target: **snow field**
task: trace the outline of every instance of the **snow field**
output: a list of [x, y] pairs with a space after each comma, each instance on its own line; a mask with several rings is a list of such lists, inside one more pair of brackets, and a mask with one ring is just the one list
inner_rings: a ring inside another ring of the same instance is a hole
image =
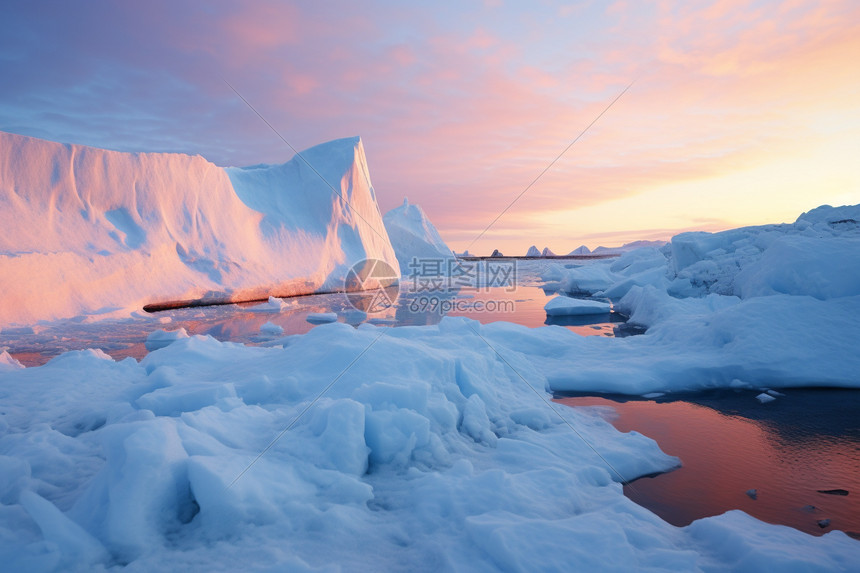
[[2, 400], [0, 557], [14, 569], [46, 571], [69, 568], [95, 569], [123, 564], [132, 571], [194, 566], [212, 570], [289, 568], [304, 570], [328, 566], [344, 570], [438, 569], [523, 571], [592, 568], [604, 570], [747, 569], [762, 566], [848, 570], [857, 557], [858, 543], [838, 531], [816, 539], [791, 529], [766, 525], [735, 511], [676, 529], [623, 496], [620, 481], [676, 467], [678, 460], [662, 453], [653, 441], [636, 433], [620, 434], [594, 410], [547, 406], [545, 391], [549, 381], [534, 365], [533, 352], [559, 339], [585, 340], [562, 328], [528, 329], [505, 323], [482, 325], [471, 320], [446, 318], [437, 326], [392, 329], [334, 323], [283, 340], [284, 347], [254, 348], [198, 336], [180, 337], [138, 363], [130, 358], [116, 363], [98, 350], [67, 353], [38, 368], [0, 370]]

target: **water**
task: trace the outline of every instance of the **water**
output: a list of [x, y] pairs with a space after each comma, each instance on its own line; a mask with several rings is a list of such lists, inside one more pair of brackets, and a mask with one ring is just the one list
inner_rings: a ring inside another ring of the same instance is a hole
[[[558, 397], [557, 401], [572, 407], [609, 406], [618, 414], [611, 422], [622, 432], [635, 430], [656, 440], [664, 452], [680, 457], [683, 467], [668, 473], [636, 480], [623, 489], [627, 496], [674, 525], [683, 526], [697, 519], [738, 508], [763, 521], [791, 526], [811, 534], [819, 535], [838, 528], [860, 539], [860, 391], [839, 389], [785, 389], [783, 398], [761, 405], [751, 391], [715, 391], [686, 396], [679, 400], [662, 401], [608, 397]], [[848, 496], [827, 495], [816, 490], [845, 489]], [[817, 521], [830, 518], [830, 527], [821, 528]], [[757, 489], [756, 500], [745, 494], [750, 489]]]
[[[403, 282], [396, 307], [365, 317], [358, 315], [345, 294], [308, 295], [291, 299], [296, 306], [283, 312], [256, 312], [249, 310], [260, 302], [219, 306], [173, 309], [129, 319], [92, 321], [77, 319], [41, 324], [28, 329], [16, 329], [0, 332], [0, 349], [7, 347], [11, 355], [27, 366], [36, 366], [63, 352], [88, 348], [99, 348], [117, 360], [129, 357], [140, 359], [147, 354], [144, 343], [148, 334], [158, 329], [174, 330], [184, 328], [191, 334], [210, 335], [219, 340], [255, 345], [277, 344], [282, 336], [305, 333], [315, 326], [305, 320], [309, 313], [337, 312], [340, 321], [356, 325], [367, 320], [382, 321], [382, 325], [395, 326], [437, 324], [443, 316], [466, 316], [482, 322], [509, 321], [531, 327], [558, 324], [585, 336], [621, 337], [642, 332], [626, 323], [626, 318], [616, 313], [578, 317], [549, 319], [542, 308], [556, 293], [542, 286], [541, 273], [547, 263], [543, 261], [519, 261], [516, 285], [504, 287], [461, 288], [439, 293], [421, 290], [408, 280]], [[260, 327], [267, 322], [271, 322], [285, 329], [282, 335], [260, 333]]]

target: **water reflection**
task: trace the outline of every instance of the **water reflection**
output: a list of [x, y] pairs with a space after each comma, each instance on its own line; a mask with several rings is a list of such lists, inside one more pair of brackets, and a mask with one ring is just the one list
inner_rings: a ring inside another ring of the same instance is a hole
[[[675, 525], [682, 526], [700, 518], [740, 509], [764, 521], [792, 526], [808, 533], [819, 535], [833, 529], [840, 529], [857, 536], [860, 528], [860, 390], [790, 389], [773, 403], [761, 404], [755, 399], [756, 392], [714, 392], [672, 401], [631, 400], [620, 401], [599, 397], [564, 397], [556, 400], [570, 406], [611, 406], [619, 415], [611, 422], [621, 431], [637, 431], [655, 439], [666, 453], [680, 457], [684, 467], [666, 474], [637, 480], [624, 488], [627, 496]], [[849, 490], [849, 496], [826, 495], [817, 491], [838, 488]], [[831, 526], [823, 530], [817, 523], [823, 519], [831, 519]], [[750, 488], [758, 491], [755, 499], [745, 494]]]
[[[100, 348], [117, 360], [131, 356], [140, 360], [146, 353], [144, 342], [147, 335], [158, 329], [174, 330], [184, 328], [191, 334], [211, 335], [216, 339], [254, 345], [273, 344], [284, 335], [305, 333], [315, 326], [305, 320], [310, 313], [336, 312], [341, 322], [355, 325], [365, 322], [391, 326], [435, 325], [445, 316], [464, 316], [483, 322], [508, 321], [532, 327], [554, 324], [563, 326], [584, 336], [624, 336], [641, 332], [625, 324], [623, 316], [612, 313], [568, 320], [548, 319], [543, 307], [554, 295], [539, 286], [522, 285], [515, 287], [483, 287], [479, 289], [454, 289], [435, 292], [402, 292], [395, 307], [368, 314], [357, 310], [346, 294], [327, 294], [296, 297], [285, 310], [259, 311], [260, 302], [207, 307], [173, 309], [126, 320], [104, 320], [93, 322], [70, 320], [45, 324], [23, 332], [0, 332], [0, 348], [8, 347], [11, 354], [27, 366], [43, 364], [52, 357], [66, 351], [87, 348]], [[268, 321], [284, 329], [283, 335], [261, 332], [261, 327]]]

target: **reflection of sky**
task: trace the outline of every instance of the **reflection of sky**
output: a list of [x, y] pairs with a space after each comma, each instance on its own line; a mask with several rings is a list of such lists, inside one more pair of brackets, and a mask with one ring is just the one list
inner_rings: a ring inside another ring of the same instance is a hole
[[421, 6], [410, 3], [194, 3], [159, 1], [138, 4], [101, 1], [18, 3], [5, 7], [0, 26], [0, 129], [51, 139], [117, 149], [196, 152], [224, 166], [285, 161], [291, 153], [221, 81], [226, 77], [298, 149], [341, 136], [363, 135], [382, 210], [398, 205], [404, 194], [423, 206], [451, 246], [461, 250], [634, 78], [638, 82], [551, 171], [506, 214], [471, 251], [523, 253], [532, 243], [566, 253], [583, 242], [592, 247], [639, 238], [663, 238], [681, 228], [717, 229], [741, 224], [785, 221], [818, 204], [860, 203], [860, 175], [852, 168], [860, 140], [860, 81], [860, 4], [849, 0], [815, 3], [717, 1], [702, 9], [696, 3], [579, 3], [572, 5], [438, 2]]
[[[626, 495], [677, 526], [685, 525], [698, 518], [720, 514], [731, 509], [740, 509], [762, 520], [791, 526], [813, 534], [826, 533], [817, 524], [818, 519], [831, 518], [833, 529], [860, 533], [860, 502], [854, 492], [860, 490], [860, 435], [839, 424], [822, 425], [819, 419], [829, 417], [832, 409], [838, 417], [841, 406], [856, 411], [860, 404], [860, 391], [787, 389], [786, 395], [769, 404], [758, 404], [754, 392], [724, 393], [704, 406], [697, 403], [682, 401], [660, 403], [636, 400], [620, 403], [594, 397], [558, 399], [562, 403], [573, 406], [612, 406], [619, 415], [611, 422], [621, 431], [638, 431], [656, 440], [664, 452], [681, 458], [683, 468], [660, 476], [638, 480], [625, 487]], [[846, 497], [821, 494], [816, 490], [842, 488], [852, 492]], [[758, 490], [757, 500], [752, 500], [745, 493], [749, 488]]]

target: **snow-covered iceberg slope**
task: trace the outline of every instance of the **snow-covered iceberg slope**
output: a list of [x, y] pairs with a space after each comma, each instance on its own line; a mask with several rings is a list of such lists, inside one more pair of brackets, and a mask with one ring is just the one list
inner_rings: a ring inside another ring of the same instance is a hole
[[317, 146], [300, 153], [313, 168], [297, 157], [281, 165], [223, 169], [198, 156], [155, 153], [124, 153], [0, 133], [0, 289], [5, 297], [0, 309], [0, 324], [21, 323], [79, 315], [133, 310], [155, 302], [201, 299], [234, 300], [298, 294], [339, 287], [350, 265], [364, 258], [382, 259], [399, 268], [378, 209], [360, 138], [341, 139]]
[[404, 276], [421, 269], [412, 260], [441, 261], [441, 270], [445, 270], [449, 260], [453, 259], [453, 252], [446, 244], [435, 227], [430, 221], [420, 206], [411, 203], [405, 198], [403, 204], [387, 212], [384, 216], [384, 223]]

